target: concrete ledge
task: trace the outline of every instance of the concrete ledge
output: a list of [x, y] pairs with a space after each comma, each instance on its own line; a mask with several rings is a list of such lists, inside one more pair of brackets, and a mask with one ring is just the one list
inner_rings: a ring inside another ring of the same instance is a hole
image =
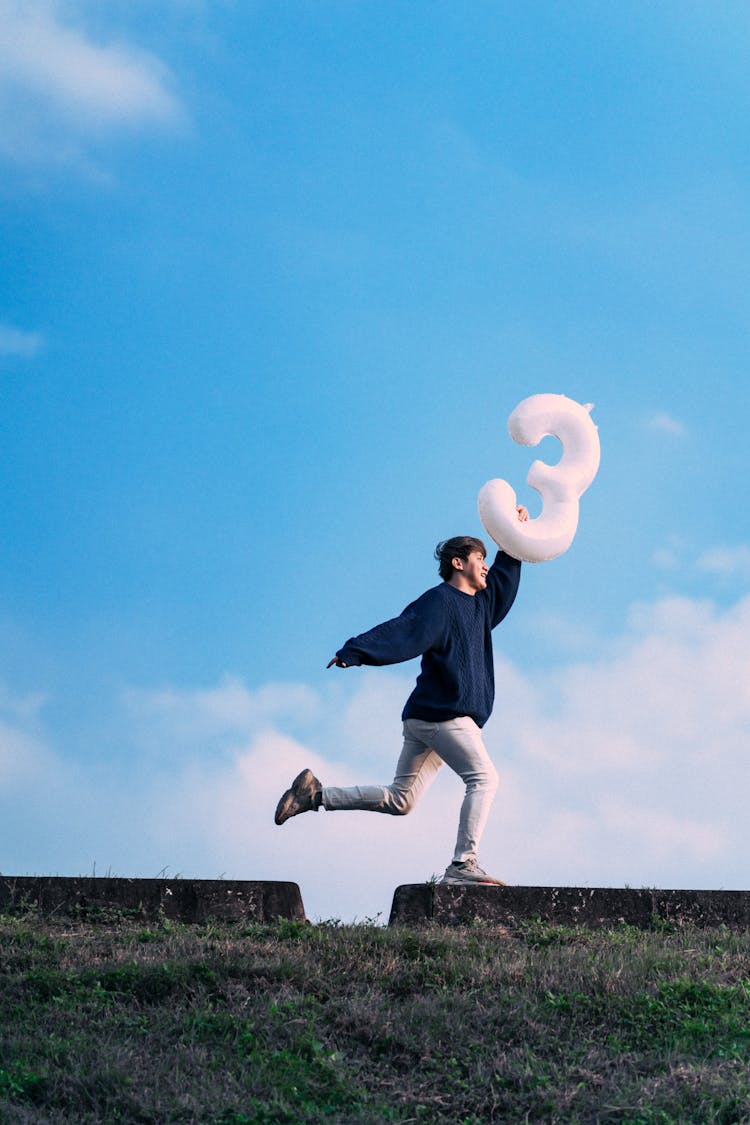
[[163, 917], [174, 921], [197, 923], [213, 918], [235, 921], [269, 922], [277, 918], [306, 920], [298, 884], [292, 882], [82, 877], [0, 876], [0, 910], [36, 909], [45, 916], [54, 915], [94, 920], [116, 915], [147, 921]]
[[463, 886], [419, 884], [399, 886], [395, 891], [389, 925], [422, 925], [429, 922], [446, 926], [466, 925], [477, 921], [513, 926], [524, 920], [537, 918], [551, 922], [603, 927], [624, 923], [646, 927], [658, 920], [708, 926], [724, 924], [750, 927], [750, 891], [671, 890], [616, 888], [586, 888]]

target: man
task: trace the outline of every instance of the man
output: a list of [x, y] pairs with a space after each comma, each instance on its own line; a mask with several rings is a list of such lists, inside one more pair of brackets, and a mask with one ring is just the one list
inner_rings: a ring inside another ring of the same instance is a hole
[[[497, 774], [483, 743], [481, 731], [493, 708], [494, 682], [491, 630], [505, 617], [514, 602], [520, 578], [520, 562], [500, 550], [488, 570], [484, 543], [474, 537], [460, 536], [439, 543], [435, 552], [442, 581], [408, 606], [401, 615], [347, 641], [327, 666], [390, 665], [422, 655], [421, 672], [402, 712], [404, 743], [391, 786], [324, 787], [309, 769], [303, 770], [279, 800], [274, 820], [280, 825], [295, 815], [324, 807], [327, 811], [355, 809], [400, 815], [408, 814], [445, 762], [466, 783], [455, 850], [441, 883], [505, 885], [482, 870], [477, 861], [478, 847], [498, 783]], [[527, 509], [518, 506], [519, 520], [528, 520]]]

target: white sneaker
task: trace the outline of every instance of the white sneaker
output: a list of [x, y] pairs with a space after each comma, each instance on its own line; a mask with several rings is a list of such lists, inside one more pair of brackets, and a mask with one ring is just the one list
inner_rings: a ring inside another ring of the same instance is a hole
[[502, 881], [494, 878], [487, 874], [478, 864], [476, 859], [472, 857], [462, 862], [452, 862], [447, 868], [439, 883], [449, 885], [461, 885], [478, 884], [502, 886], [507, 885]]

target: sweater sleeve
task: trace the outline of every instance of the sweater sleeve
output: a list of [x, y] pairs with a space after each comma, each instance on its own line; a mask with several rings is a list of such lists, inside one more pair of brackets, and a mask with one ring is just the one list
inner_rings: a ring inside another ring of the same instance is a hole
[[445, 616], [437, 588], [428, 591], [410, 605], [397, 617], [387, 621], [360, 635], [350, 638], [336, 654], [347, 665], [370, 665], [379, 666], [403, 662], [422, 654], [439, 640], [445, 628]]
[[513, 604], [519, 587], [521, 567], [520, 561], [499, 550], [487, 576], [487, 588], [477, 595], [487, 599], [490, 607], [491, 628], [495, 627], [507, 614]]

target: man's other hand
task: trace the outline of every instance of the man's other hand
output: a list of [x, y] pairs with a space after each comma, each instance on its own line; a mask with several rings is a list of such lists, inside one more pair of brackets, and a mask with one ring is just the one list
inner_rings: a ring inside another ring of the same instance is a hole
[[348, 667], [346, 663], [341, 660], [338, 656], [333, 657], [326, 666], [329, 670], [332, 666], [336, 665], [337, 667], [344, 668]]

